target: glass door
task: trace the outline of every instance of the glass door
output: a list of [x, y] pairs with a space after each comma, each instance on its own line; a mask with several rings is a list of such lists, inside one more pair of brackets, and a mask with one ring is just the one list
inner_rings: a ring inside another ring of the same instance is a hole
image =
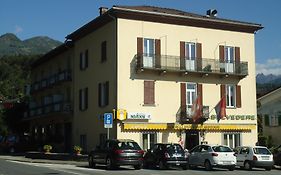
[[186, 69], [189, 70], [193, 71], [195, 70], [195, 66], [196, 52], [196, 44], [194, 43], [186, 43], [185, 46], [185, 57]]
[[155, 47], [154, 39], [146, 39], [145, 37], [144, 42], [144, 50], [143, 63], [144, 67], [147, 67], [152, 68], [154, 64], [152, 63], [154, 63]]
[[226, 46], [225, 49], [225, 71], [228, 73], [233, 73], [234, 71], [234, 47], [232, 47]]

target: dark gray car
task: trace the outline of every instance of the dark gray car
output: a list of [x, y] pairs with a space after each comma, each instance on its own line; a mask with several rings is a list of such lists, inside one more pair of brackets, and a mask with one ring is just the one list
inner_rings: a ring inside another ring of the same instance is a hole
[[119, 140], [115, 139], [113, 140], [108, 140], [103, 144], [99, 146], [97, 146], [97, 148], [90, 152], [88, 159], [89, 165], [89, 167], [95, 167], [97, 163], [98, 164], [105, 164], [107, 169], [111, 169], [116, 168], [122, 165], [131, 165], [136, 169], [140, 169], [142, 168], [143, 160], [143, 154], [144, 152], [136, 142], [132, 140]]

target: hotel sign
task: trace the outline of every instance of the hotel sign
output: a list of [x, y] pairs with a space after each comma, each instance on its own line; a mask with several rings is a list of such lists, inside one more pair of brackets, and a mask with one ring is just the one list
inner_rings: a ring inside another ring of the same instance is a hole
[[131, 112], [127, 114], [127, 119], [145, 119], [150, 120], [151, 118], [151, 114], [147, 113], [135, 112]]

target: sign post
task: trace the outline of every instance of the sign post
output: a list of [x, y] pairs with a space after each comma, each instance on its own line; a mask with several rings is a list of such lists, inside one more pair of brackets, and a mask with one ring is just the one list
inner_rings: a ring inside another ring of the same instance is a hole
[[112, 113], [104, 113], [104, 128], [107, 128], [107, 139], [109, 139], [109, 128], [112, 128], [113, 124], [113, 117]]

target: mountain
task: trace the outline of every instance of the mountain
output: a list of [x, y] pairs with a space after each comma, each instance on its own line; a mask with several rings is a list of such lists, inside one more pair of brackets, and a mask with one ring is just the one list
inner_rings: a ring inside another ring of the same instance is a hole
[[265, 75], [262, 73], [258, 74], [257, 74], [256, 78], [257, 88], [257, 97], [259, 97], [271, 91], [280, 87], [281, 85], [281, 75], [272, 75], [274, 74]]
[[25, 40], [21, 40], [15, 35], [11, 33], [8, 33], [1, 36], [0, 37], [0, 57], [1, 57], [5, 55], [9, 56], [16, 55], [34, 55], [43, 54], [58, 46], [63, 43], [59, 41], [50, 38], [45, 36], [41, 36], [35, 37]]

